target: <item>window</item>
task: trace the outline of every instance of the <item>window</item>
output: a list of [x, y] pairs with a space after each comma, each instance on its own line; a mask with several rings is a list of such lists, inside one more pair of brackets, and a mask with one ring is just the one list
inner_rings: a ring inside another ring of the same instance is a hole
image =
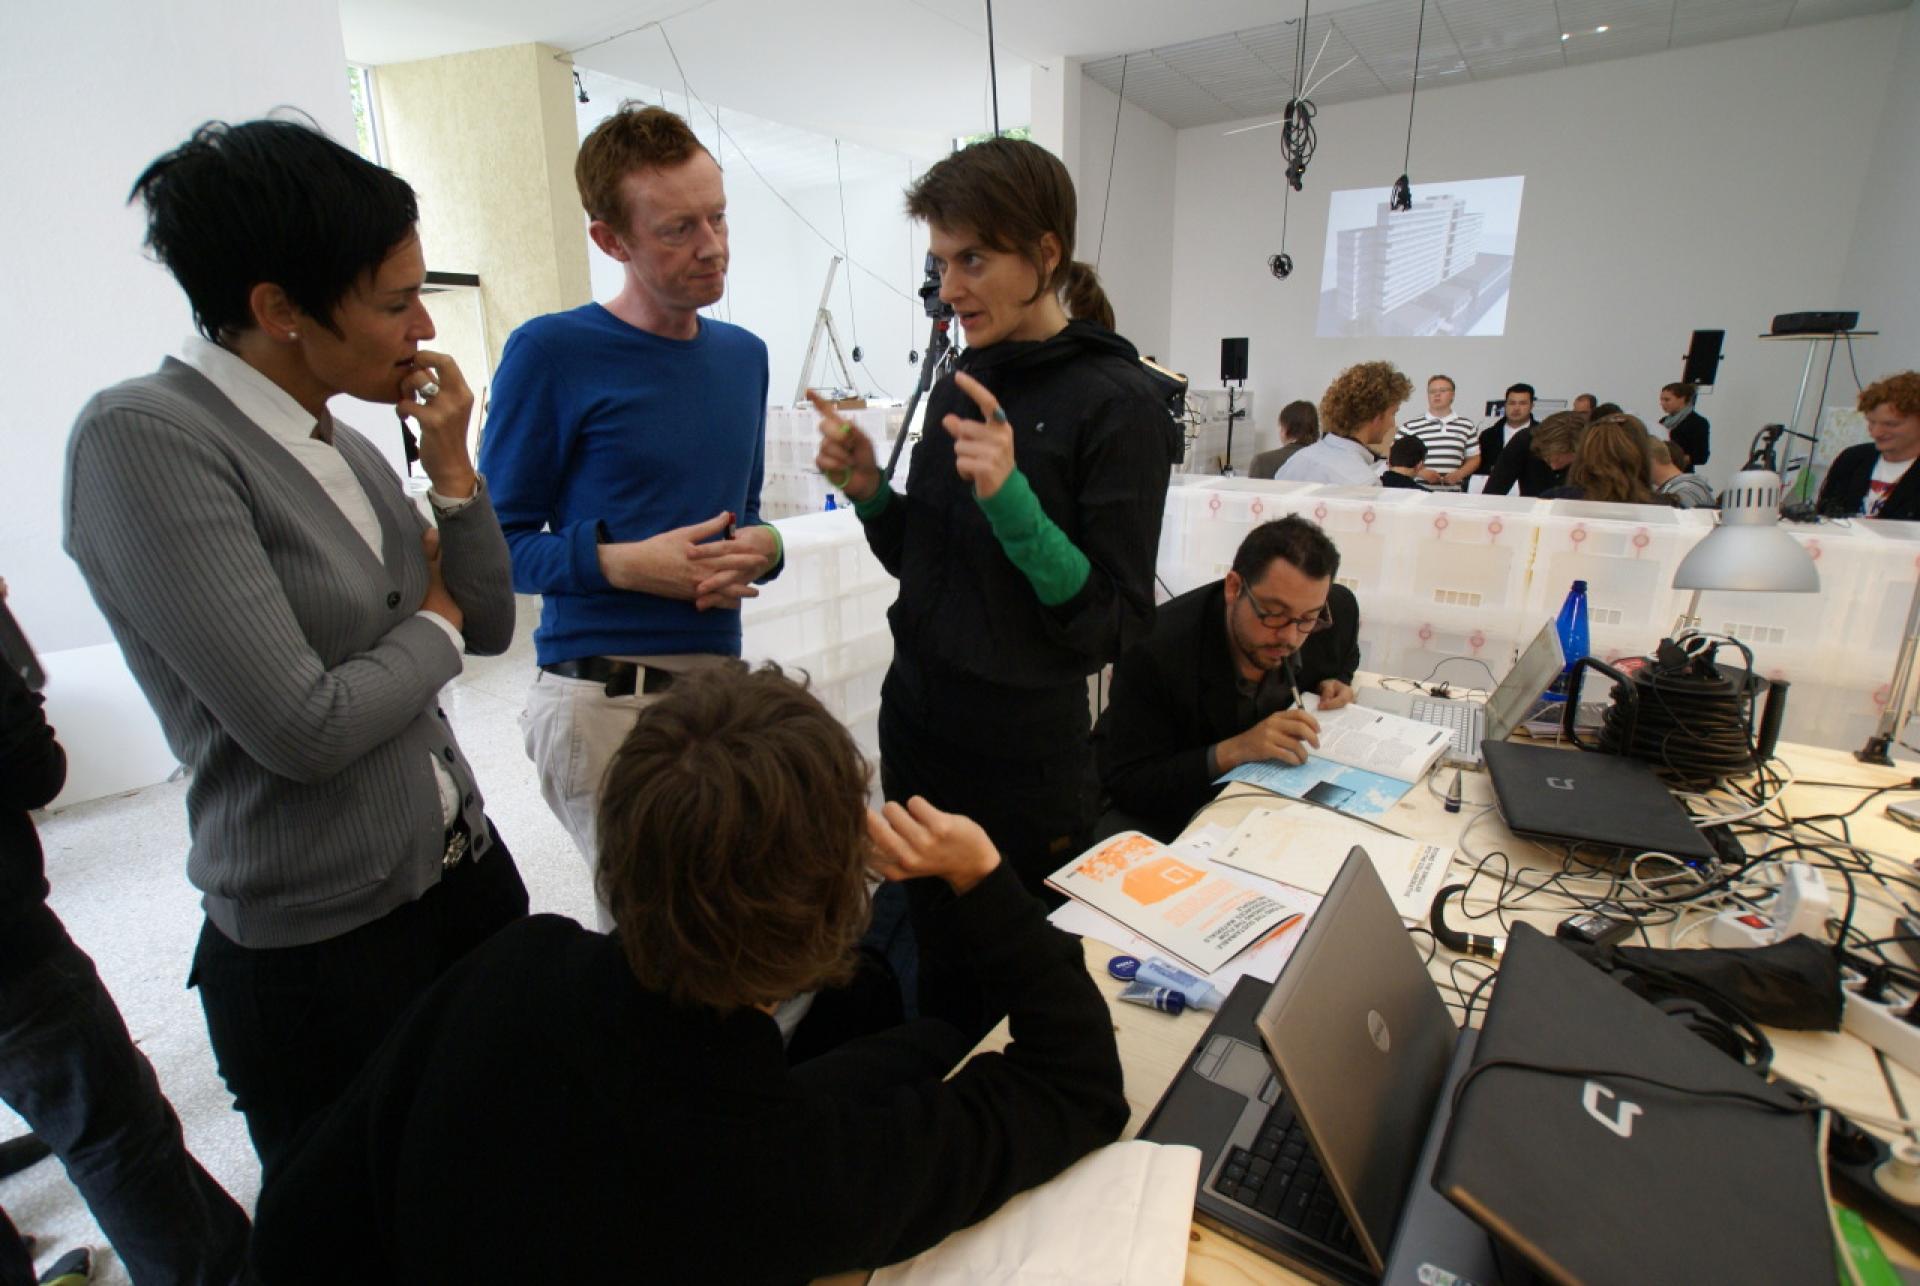
[[354, 117], [357, 149], [364, 158], [377, 164], [382, 163], [373, 84], [373, 67], [351, 63], [346, 70], [348, 89]]

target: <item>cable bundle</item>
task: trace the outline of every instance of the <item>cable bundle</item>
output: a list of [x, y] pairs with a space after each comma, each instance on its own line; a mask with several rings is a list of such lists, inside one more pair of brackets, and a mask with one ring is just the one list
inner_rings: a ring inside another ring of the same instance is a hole
[[1752, 653], [1736, 640], [1728, 640], [1746, 656], [1747, 670], [1715, 664], [1720, 642], [1698, 635], [1686, 635], [1679, 641], [1663, 640], [1655, 658], [1648, 658], [1629, 676], [1637, 699], [1637, 715], [1617, 701], [1610, 706], [1598, 738], [1601, 751], [1643, 759], [1685, 783], [1710, 782], [1754, 772], [1763, 760], [1754, 743], [1754, 703], [1762, 684], [1752, 673]]

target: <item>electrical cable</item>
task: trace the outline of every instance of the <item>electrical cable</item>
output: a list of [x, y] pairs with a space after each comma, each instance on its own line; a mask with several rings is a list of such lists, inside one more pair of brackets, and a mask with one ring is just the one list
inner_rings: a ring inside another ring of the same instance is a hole
[[[812, 233], [824, 244], [837, 253], [843, 248], [813, 223], [759, 170], [751, 155], [724, 126], [717, 126], [721, 136], [734, 146], [742, 161], [769, 192]], [[902, 292], [882, 275], [855, 259], [848, 257], [848, 263], [866, 273], [885, 288], [914, 303], [913, 297]], [[686, 78], [668, 32], [662, 20], [647, 25], [658, 30], [677, 69], [681, 70], [683, 83]], [[692, 95], [695, 101], [706, 102], [698, 95]]]
[[1117, 148], [1125, 102], [1124, 97], [1130, 54], [1123, 55], [1123, 61], [1112, 141], [1101, 216], [1100, 230], [1096, 253], [1095, 268], [1097, 273], [1101, 263], [1104, 249], [1104, 239], [1110, 205], [1114, 173], [1117, 160]]
[[994, 46], [994, 32], [992, 0], [985, 0], [987, 35], [987, 45], [992, 101], [992, 114], [993, 134], [997, 139], [1001, 134], [998, 104], [997, 81], [997, 61]]
[[[842, 235], [841, 254], [851, 262], [843, 173], [841, 161], [841, 141], [835, 137], [834, 146], [836, 180]], [[851, 357], [855, 363], [862, 363], [863, 349], [859, 340], [856, 305], [851, 273], [846, 278], [850, 333], [852, 340]]]

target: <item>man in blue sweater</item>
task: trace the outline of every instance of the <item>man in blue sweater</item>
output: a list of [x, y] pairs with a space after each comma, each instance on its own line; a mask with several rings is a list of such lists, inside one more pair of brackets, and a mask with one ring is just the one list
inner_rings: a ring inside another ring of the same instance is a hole
[[480, 457], [511, 552], [515, 590], [544, 597], [536, 641], [538, 666], [521, 723], [545, 798], [591, 865], [595, 860], [594, 818], [601, 777], [643, 705], [691, 668], [741, 651], [740, 601], [781, 565], [781, 541], [758, 517], [769, 370], [765, 343], [745, 330], [698, 314], [722, 296], [729, 255], [721, 169], [679, 115], [628, 103], [589, 133], [576, 160], [576, 180], [596, 246], [624, 267], [624, 286], [613, 300], [533, 319], [510, 336], [493, 384], [493, 406]]

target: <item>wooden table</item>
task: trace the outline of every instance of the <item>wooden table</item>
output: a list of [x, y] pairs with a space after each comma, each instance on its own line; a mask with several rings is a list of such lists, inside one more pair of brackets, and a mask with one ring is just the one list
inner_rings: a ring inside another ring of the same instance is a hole
[[[1778, 1073], [1813, 1088], [1836, 1108], [1892, 1118], [1920, 1117], [1920, 1077], [1890, 1063], [1906, 1113], [1889, 1091], [1889, 1078], [1872, 1048], [1846, 1033], [1769, 1032]], [[1132, 1137], [1166, 1089], [1210, 1021], [1212, 1015], [1194, 1010], [1175, 1017], [1115, 1000], [1123, 984], [1110, 980], [1104, 966], [1117, 949], [1089, 939], [1084, 942], [1088, 971], [1108, 998], [1125, 1073], [1130, 1116], [1124, 1137]], [[1465, 774], [1462, 812], [1452, 815], [1422, 782], [1379, 822], [1405, 835], [1456, 849], [1454, 871], [1461, 876], [1471, 867], [1460, 847], [1461, 832], [1471, 823], [1468, 844], [1476, 854], [1502, 848], [1518, 866], [1558, 869], [1559, 855], [1510, 834], [1495, 809], [1490, 781], [1483, 772]], [[1307, 1280], [1196, 1223], [1193, 1227], [1186, 1280], [1196, 1286]], [[1777, 753], [1799, 779], [1881, 785], [1901, 784], [1915, 775], [1912, 767], [1889, 769], [1860, 764], [1845, 752], [1783, 744]], [[1914, 833], [1885, 818], [1877, 801], [1852, 819], [1855, 842], [1891, 855], [1920, 854]], [[1859, 802], [1862, 791], [1792, 786], [1782, 798], [1795, 817], [1842, 811]], [[1253, 806], [1273, 801], [1270, 793], [1232, 785], [1195, 823], [1235, 826]], [[1885, 931], [1891, 913], [1862, 900], [1855, 921], [1872, 931]], [[1544, 907], [1523, 916], [1548, 932], [1573, 908]], [[1920, 1259], [1883, 1234], [1880, 1242], [1896, 1262], [1920, 1266]], [[981, 1042], [981, 1051], [1003, 1048], [1009, 1037], [1004, 1023]], [[1443, 979], [1452, 954], [1441, 948], [1432, 964], [1438, 981]], [[1668, 945], [1656, 931], [1653, 945]], [[1700, 944], [1698, 932], [1687, 941]]]

